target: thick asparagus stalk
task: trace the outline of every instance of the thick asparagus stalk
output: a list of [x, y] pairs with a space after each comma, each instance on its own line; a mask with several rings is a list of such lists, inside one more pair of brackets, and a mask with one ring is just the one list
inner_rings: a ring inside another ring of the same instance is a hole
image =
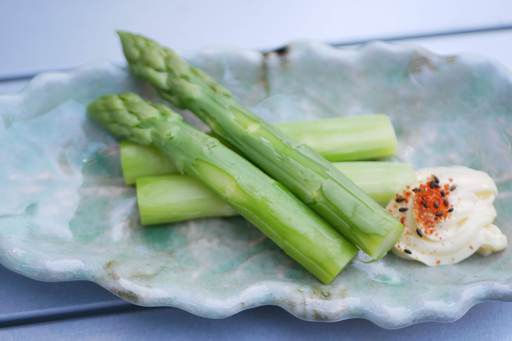
[[[392, 155], [396, 152], [396, 137], [391, 123], [388, 117], [384, 115], [362, 115], [358, 116], [340, 117], [300, 122], [288, 122], [275, 125], [288, 136], [308, 145], [329, 161], [350, 161], [380, 158]], [[175, 173], [176, 169], [171, 160], [162, 155], [155, 148], [135, 144], [124, 140], [120, 145], [122, 167], [124, 179], [127, 184], [134, 184], [136, 178], [145, 175], [155, 175]]]
[[148, 225], [178, 222], [197, 218], [220, 217], [234, 216], [238, 214], [228, 203], [223, 200], [214, 192], [194, 178], [189, 176], [176, 174], [169, 175], [147, 176], [137, 178], [136, 182], [137, 202], [141, 224]]
[[417, 179], [415, 171], [409, 164], [397, 162], [363, 161], [358, 162], [350, 162], [334, 163], [335, 167], [351, 180], [372, 198], [382, 206], [386, 206], [389, 201], [398, 193], [402, 192], [406, 186], [414, 183]]
[[[145, 176], [137, 178], [136, 184], [137, 200], [141, 222], [145, 225], [169, 223], [198, 218], [232, 216], [237, 214], [235, 210], [217, 195], [207, 188], [200, 182], [188, 176], [175, 174], [167, 175]], [[335, 166], [380, 204], [385, 205], [408, 185], [414, 183], [416, 179], [415, 171], [407, 164], [391, 162], [345, 162], [343, 163], [335, 163]]]
[[350, 116], [322, 119], [306, 122], [295, 122], [280, 124], [277, 125], [280, 131], [290, 138], [298, 142], [305, 144], [329, 161], [337, 162], [340, 161], [351, 161], [375, 159], [394, 155], [396, 153], [397, 141], [395, 133], [389, 117], [385, 115], [360, 115], [356, 116]]
[[392, 247], [401, 234], [403, 226], [386, 211], [326, 160], [313, 150], [290, 139], [277, 129], [251, 113], [236, 102], [231, 93], [197, 68], [192, 67], [169, 49], [159, 46], [156, 42], [138, 35], [120, 32], [124, 52], [131, 70], [137, 76], [149, 81], [165, 99], [177, 106], [191, 111], [209, 125], [213, 132], [234, 147], [255, 164], [284, 185], [329, 222], [345, 236], [374, 259], [382, 258]]
[[88, 109], [89, 115], [116, 136], [147, 145], [152, 145], [165, 155], [171, 155], [179, 171], [200, 181], [248, 220], [255, 225], [289, 255], [324, 283], [329, 283], [337, 275], [356, 253], [356, 248], [330, 227], [327, 223], [281, 185], [236, 153], [225, 146], [216, 139], [203, 133], [184, 122], [179, 115], [164, 106], [147, 102], [134, 94], [104, 96], [91, 104]]
[[122, 172], [125, 183], [129, 185], [134, 184], [137, 178], [149, 175], [160, 175], [178, 173], [178, 171], [172, 160], [161, 153], [155, 148], [151, 146], [141, 145], [126, 140], [119, 143], [119, 148]]

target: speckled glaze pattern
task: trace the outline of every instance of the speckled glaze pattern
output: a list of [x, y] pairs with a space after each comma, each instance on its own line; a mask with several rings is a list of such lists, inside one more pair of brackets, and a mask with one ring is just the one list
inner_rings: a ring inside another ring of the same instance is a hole
[[[152, 98], [151, 90], [131, 77], [125, 68], [110, 64], [98, 64], [63, 73], [51, 73], [37, 76], [22, 93], [0, 97], [0, 199], [0, 261], [4, 266], [29, 277], [44, 281], [81, 280], [94, 281], [127, 301], [146, 306], [174, 306], [198, 315], [215, 318], [226, 317], [248, 308], [269, 304], [280, 306], [299, 318], [320, 321], [336, 321], [351, 318], [366, 318], [383, 327], [396, 328], [423, 321], [447, 321], [459, 318], [473, 305], [483, 300], [512, 298], [512, 255], [510, 250], [488, 257], [474, 256], [458, 265], [430, 268], [389, 255], [379, 262], [368, 263], [360, 256], [330, 285], [323, 285], [295, 264], [257, 230], [240, 218], [199, 220], [147, 228], [139, 225], [133, 189], [124, 186], [121, 176], [116, 141], [85, 118], [85, 108], [89, 101], [102, 94], [132, 90]], [[469, 56], [439, 56], [417, 47], [376, 43], [355, 49], [336, 49], [317, 43], [293, 43], [285, 53], [264, 55], [254, 51], [228, 50], [203, 51], [189, 59], [233, 91], [240, 101], [268, 120], [273, 122], [343, 115], [385, 113], [391, 116], [399, 138], [399, 158], [420, 167], [460, 164], [488, 172], [497, 182], [500, 193], [496, 202], [498, 214], [497, 223], [512, 241], [512, 77], [508, 71], [488, 60]]]

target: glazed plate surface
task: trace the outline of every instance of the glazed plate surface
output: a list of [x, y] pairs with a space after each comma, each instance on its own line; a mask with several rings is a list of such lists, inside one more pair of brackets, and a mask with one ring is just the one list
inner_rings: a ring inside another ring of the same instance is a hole
[[[83, 67], [69, 72], [44, 74], [35, 78], [22, 93], [0, 97], [0, 201], [0, 261], [4, 266], [29, 277], [44, 281], [89, 280], [97, 283], [125, 300], [141, 305], [178, 307], [198, 315], [215, 318], [226, 317], [248, 308], [269, 304], [280, 306], [303, 320], [336, 321], [355, 317], [368, 319], [383, 327], [394, 328], [425, 321], [447, 321], [459, 318], [473, 305], [484, 299], [512, 299], [512, 255], [510, 250], [488, 257], [474, 256], [458, 265], [430, 268], [389, 255], [379, 262], [367, 263], [360, 256], [329, 286], [322, 285], [295, 264], [256, 229], [240, 218], [198, 220], [154, 227], [141, 227], [138, 221], [134, 190], [123, 185], [116, 141], [89, 121], [85, 114], [86, 105], [97, 96], [113, 92], [135, 91], [152, 98], [148, 87], [134, 80], [125, 68], [107, 63]], [[398, 159], [412, 163], [416, 167], [462, 165], [486, 171], [496, 180], [500, 193], [496, 202], [498, 224], [512, 241], [512, 76], [502, 67], [485, 59], [468, 56], [439, 56], [417, 47], [376, 43], [356, 49], [334, 49], [320, 43], [292, 43], [286, 53], [265, 55], [252, 51], [234, 50], [204, 51], [191, 57], [190, 61], [202, 68], [234, 92], [241, 102], [271, 122], [301, 120], [332, 116], [383, 113], [390, 115], [399, 139]]]

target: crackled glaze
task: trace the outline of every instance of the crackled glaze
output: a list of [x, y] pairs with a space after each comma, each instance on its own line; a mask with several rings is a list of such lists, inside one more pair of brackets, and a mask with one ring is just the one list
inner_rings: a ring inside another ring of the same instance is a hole
[[[367, 318], [382, 326], [393, 328], [423, 321], [457, 319], [474, 304], [485, 299], [512, 299], [512, 259], [510, 250], [487, 257], [474, 256], [458, 265], [430, 268], [389, 255], [379, 262], [368, 263], [360, 256], [329, 286], [321, 285], [241, 218], [200, 220], [143, 229], [138, 222], [133, 189], [125, 187], [121, 179], [116, 142], [86, 119], [85, 108], [89, 101], [101, 94], [131, 90], [151, 96], [147, 87], [133, 80], [124, 68], [108, 63], [81, 68], [70, 72], [39, 75], [22, 93], [0, 97], [0, 183], [0, 262], [13, 270], [33, 278], [50, 281], [81, 279], [94, 281], [121, 297], [136, 304], [176, 306], [201, 316], [225, 317], [244, 309], [266, 304], [279, 305], [302, 319], [334, 321], [355, 317]], [[373, 44], [357, 49], [334, 49], [318, 43], [293, 43], [285, 54], [264, 56], [254, 51], [206, 51], [191, 57], [191, 61], [230, 88], [241, 101], [270, 122], [363, 113], [386, 113], [391, 116], [399, 138], [399, 158], [420, 167], [461, 164], [488, 172], [496, 181], [500, 192], [496, 202], [497, 223], [510, 238], [512, 209], [512, 79], [508, 71], [484, 59], [465, 56], [439, 56], [415, 47]]]

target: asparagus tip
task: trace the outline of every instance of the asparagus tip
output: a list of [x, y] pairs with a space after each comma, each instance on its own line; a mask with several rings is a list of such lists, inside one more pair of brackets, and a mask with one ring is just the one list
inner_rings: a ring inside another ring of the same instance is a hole
[[87, 109], [87, 113], [90, 118], [97, 122], [117, 137], [135, 140], [139, 143], [147, 144], [151, 144], [151, 136], [148, 129], [146, 129], [144, 123], [152, 119], [159, 117], [163, 114], [168, 115], [169, 111], [149, 105], [137, 95], [133, 93], [124, 93], [120, 94], [103, 95], [88, 105]]

